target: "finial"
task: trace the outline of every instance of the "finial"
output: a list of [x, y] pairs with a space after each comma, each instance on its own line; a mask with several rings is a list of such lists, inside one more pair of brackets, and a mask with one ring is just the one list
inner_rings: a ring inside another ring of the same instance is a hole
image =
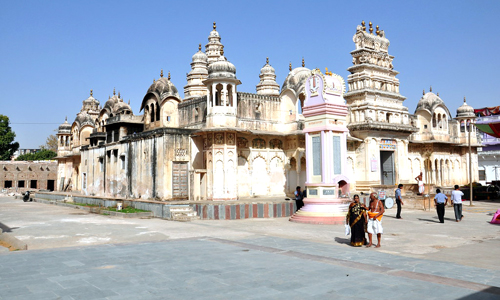
[[437, 94], [438, 98], [439, 96], [439, 91]]
[[222, 56], [224, 55], [224, 51], [223, 46], [221, 46], [220, 53], [221, 57]]
[[292, 71], [292, 65], [290, 61], [289, 66], [289, 71]]
[[118, 93], [118, 98], [121, 98], [120, 94], [120, 90]]
[[378, 36], [380, 32], [378, 24], [376, 27], [376, 35]]
[[302, 67], [305, 67], [305, 62], [303, 57], [302, 60]]
[[163, 77], [163, 69], [161, 69], [161, 72], [160, 77]]
[[466, 97], [464, 95], [464, 103], [466, 103]]
[[93, 97], [93, 90], [91, 88], [90, 92], [90, 96]]
[[325, 66], [325, 75], [329, 75], [328, 70], [327, 66], [326, 68]]
[[269, 64], [269, 59], [270, 58], [266, 57], [266, 64]]
[[113, 95], [116, 95], [115, 88], [113, 90]]
[[170, 82], [171, 77], [170, 74], [170, 70], [168, 73], [168, 79]]
[[432, 92], [432, 86], [430, 86], [430, 92]]
[[369, 28], [370, 34], [373, 34], [372, 22], [370, 20], [369, 24]]
[[213, 22], [213, 30], [216, 30], [216, 22]]
[[199, 49], [200, 52], [202, 47], [200, 42], [198, 49]]
[[128, 101], [128, 105], [130, 105], [130, 98]]
[[65, 118], [65, 122], [67, 122], [67, 115]]
[[425, 88], [423, 91], [423, 95], [425, 95]]
[[155, 79], [154, 78], [153, 83], [155, 83]]
[[366, 31], [366, 27], [365, 24], [366, 24], [364, 20], [361, 22], [361, 23], [363, 31]]

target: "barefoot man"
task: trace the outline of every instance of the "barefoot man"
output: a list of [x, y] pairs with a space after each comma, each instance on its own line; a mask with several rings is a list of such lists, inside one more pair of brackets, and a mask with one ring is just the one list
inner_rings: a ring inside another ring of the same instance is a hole
[[385, 211], [384, 207], [378, 198], [378, 195], [375, 193], [370, 193], [370, 200], [368, 214], [368, 221], [367, 228], [369, 239], [369, 243], [366, 247], [372, 247], [372, 235], [375, 234], [377, 235], [377, 242], [376, 248], [380, 247], [381, 237], [382, 232], [383, 234], [383, 229], [381, 224], [382, 216]]

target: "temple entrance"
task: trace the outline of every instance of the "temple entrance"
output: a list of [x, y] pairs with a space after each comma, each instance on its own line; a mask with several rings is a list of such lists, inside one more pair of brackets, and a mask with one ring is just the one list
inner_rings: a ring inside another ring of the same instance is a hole
[[172, 182], [173, 198], [182, 199], [187, 199], [188, 195], [188, 167], [187, 163], [181, 162], [173, 162], [173, 171]]
[[381, 180], [381, 184], [384, 185], [394, 185], [395, 181], [394, 170], [394, 152], [392, 151], [380, 151], [380, 160]]

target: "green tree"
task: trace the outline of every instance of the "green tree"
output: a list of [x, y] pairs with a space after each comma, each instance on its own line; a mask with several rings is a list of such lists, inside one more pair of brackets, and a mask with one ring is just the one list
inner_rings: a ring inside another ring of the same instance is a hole
[[19, 143], [14, 142], [15, 134], [9, 125], [9, 118], [6, 116], [0, 114], [0, 160], [9, 160], [16, 150], [17, 151], [19, 147]]
[[46, 149], [42, 149], [42, 150], [35, 153], [30, 153], [18, 156], [16, 160], [19, 161], [30, 161], [47, 160], [51, 160], [58, 155], [57, 154], [57, 153], [51, 150]]

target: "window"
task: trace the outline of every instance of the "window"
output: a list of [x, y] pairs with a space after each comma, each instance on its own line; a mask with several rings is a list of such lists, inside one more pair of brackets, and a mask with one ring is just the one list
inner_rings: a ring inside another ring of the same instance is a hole
[[485, 170], [478, 170], [479, 172], [479, 180], [481, 181], [485, 181], [486, 179], [486, 174]]
[[30, 188], [36, 189], [37, 187], [37, 180], [31, 180], [30, 183]]
[[429, 127], [426, 125], [424, 125], [424, 129], [427, 129]]
[[121, 169], [123, 169], [124, 171], [125, 167], [125, 155], [121, 155], [120, 157], [121, 165]]
[[4, 188], [12, 188], [12, 181], [10, 180], [6, 180], [4, 183]]
[[167, 116], [167, 122], [170, 122], [171, 118], [170, 116]]
[[102, 157], [100, 158], [99, 159], [100, 171], [103, 172], [104, 170], [104, 158]]
[[20, 180], [19, 182], [18, 180], [18, 187], [20, 188], [24, 188], [25, 186], [25, 181], [24, 180]]

